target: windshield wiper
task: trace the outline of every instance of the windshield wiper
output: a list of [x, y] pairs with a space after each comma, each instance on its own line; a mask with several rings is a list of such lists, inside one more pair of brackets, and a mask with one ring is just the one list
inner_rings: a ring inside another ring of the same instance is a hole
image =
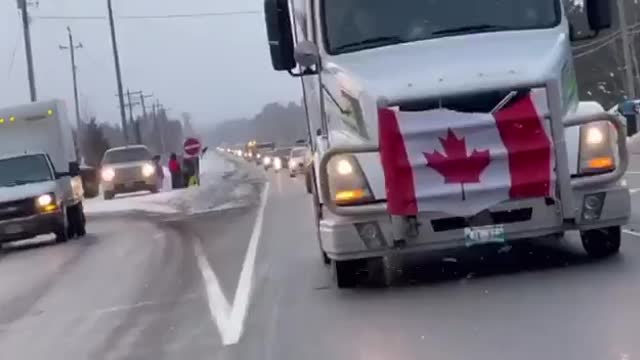
[[334, 48], [335, 51], [348, 50], [355, 50], [362, 49], [366, 48], [370, 46], [380, 46], [396, 44], [401, 43], [406, 41], [400, 37], [396, 36], [381, 36], [367, 39], [361, 41], [345, 44]]
[[479, 32], [496, 31], [513, 30], [513, 28], [506, 26], [500, 25], [482, 24], [474, 25], [464, 26], [434, 31], [432, 35], [442, 35], [459, 34]]

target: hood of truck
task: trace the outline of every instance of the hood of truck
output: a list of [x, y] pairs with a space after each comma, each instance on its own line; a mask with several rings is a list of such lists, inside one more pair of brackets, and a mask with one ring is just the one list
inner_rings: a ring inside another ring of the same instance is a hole
[[427, 98], [456, 94], [462, 91], [480, 91], [485, 89], [510, 88], [517, 84], [530, 83], [542, 83], [552, 75], [553, 71], [563, 65], [558, 63], [560, 59], [566, 58], [568, 38], [560, 28], [550, 29], [501, 32], [476, 34], [440, 38], [390, 46], [334, 56], [329, 59], [326, 67], [328, 71], [334, 74], [340, 87], [349, 92], [365, 92], [374, 97], [384, 97], [391, 101], [404, 99]]
[[0, 187], [0, 203], [20, 200], [30, 198], [34, 198], [47, 193], [56, 193], [56, 182], [52, 180], [53, 181], [48, 181], [15, 186], [11, 187]]

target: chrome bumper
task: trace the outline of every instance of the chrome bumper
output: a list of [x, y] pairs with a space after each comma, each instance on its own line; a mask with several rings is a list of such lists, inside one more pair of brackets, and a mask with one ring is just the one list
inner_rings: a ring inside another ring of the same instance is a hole
[[[418, 233], [413, 237], [408, 237], [399, 242], [394, 239], [394, 228], [389, 216], [383, 214], [353, 217], [345, 217], [327, 213], [325, 218], [320, 221], [320, 235], [322, 247], [329, 257], [336, 260], [344, 260], [425, 251], [451, 249], [465, 247], [465, 226], [455, 226], [455, 218], [449, 215], [436, 213], [419, 214], [417, 220], [420, 225]], [[541, 198], [507, 202], [488, 209], [497, 216], [513, 216], [514, 213], [523, 212], [527, 220], [502, 223], [504, 229], [506, 242], [543, 237], [573, 230], [585, 230], [626, 224], [630, 213], [630, 195], [626, 187], [617, 184], [607, 189], [576, 191], [574, 197], [577, 203], [587, 195], [595, 192], [605, 194], [601, 217], [594, 221], [581, 220], [574, 222], [565, 222], [560, 216], [560, 203]], [[375, 224], [382, 235], [379, 242], [373, 244], [362, 236], [358, 228], [367, 224]]]

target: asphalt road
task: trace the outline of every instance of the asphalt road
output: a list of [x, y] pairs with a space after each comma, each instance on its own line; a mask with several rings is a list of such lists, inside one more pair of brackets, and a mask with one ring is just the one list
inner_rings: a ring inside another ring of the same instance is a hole
[[[640, 243], [633, 231], [624, 234], [622, 254], [600, 262], [587, 259], [574, 233], [560, 243], [539, 245], [521, 243], [507, 251], [490, 248], [391, 260], [394, 281], [391, 287], [337, 290], [319, 256], [313, 230], [310, 204], [302, 179], [289, 179], [286, 174], [269, 174], [269, 186], [257, 185], [250, 207], [188, 217], [149, 216], [125, 214], [90, 219], [89, 237], [60, 245], [40, 241], [14, 245], [0, 254], [0, 359], [369, 359], [631, 359], [640, 356], [640, 313], [637, 309], [640, 296]], [[640, 189], [640, 172], [628, 175], [629, 188]], [[640, 210], [636, 205], [629, 229], [640, 229]], [[262, 202], [259, 195], [262, 190], [268, 195]], [[634, 191], [634, 203], [640, 199]]]

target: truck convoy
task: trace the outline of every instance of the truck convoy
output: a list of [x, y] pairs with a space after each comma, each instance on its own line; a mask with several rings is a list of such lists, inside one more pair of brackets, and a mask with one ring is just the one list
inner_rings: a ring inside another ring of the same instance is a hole
[[0, 244], [26, 239], [49, 233], [55, 234], [57, 242], [65, 242], [71, 237], [85, 235], [85, 218], [83, 208], [83, 191], [79, 165], [76, 156], [72, 132], [63, 101], [53, 100], [0, 109]]
[[584, 0], [584, 9], [590, 29], [577, 33], [569, 23], [562, 0], [477, 1], [461, 0], [414, 0], [408, 1], [360, 0], [264, 0], [265, 19], [273, 68], [301, 78], [309, 126], [320, 131], [311, 145], [315, 154], [311, 175], [318, 239], [325, 262], [331, 263], [339, 287], [355, 286], [362, 275], [385, 279], [384, 260], [389, 255], [514, 241], [526, 238], [559, 238], [567, 231], [578, 230], [587, 254], [602, 258], [619, 252], [622, 225], [628, 223], [631, 196], [622, 179], [628, 165], [625, 124], [617, 116], [602, 111], [602, 107], [579, 102], [570, 41], [594, 36], [611, 25], [610, 0]]

